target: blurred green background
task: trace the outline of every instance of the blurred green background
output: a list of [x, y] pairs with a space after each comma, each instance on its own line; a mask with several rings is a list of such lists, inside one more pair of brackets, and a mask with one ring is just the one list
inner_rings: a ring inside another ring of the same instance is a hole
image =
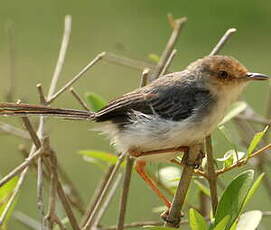
[[[107, 0], [91, 1], [51, 0], [43, 1], [35, 0], [17, 1], [1, 1], [0, 14], [0, 94], [3, 99], [9, 84], [10, 66], [7, 27], [11, 22], [14, 26], [16, 53], [16, 86], [15, 97], [29, 103], [38, 103], [39, 99], [35, 85], [40, 82], [47, 91], [57, 58], [63, 31], [64, 16], [69, 13], [73, 18], [71, 38], [63, 71], [58, 87], [60, 87], [101, 51], [109, 51], [116, 54], [142, 60], [149, 61], [148, 56], [152, 53], [160, 55], [165, 46], [171, 31], [166, 17], [169, 12], [176, 17], [187, 16], [188, 20], [177, 44], [178, 52], [171, 69], [177, 71], [182, 69], [193, 60], [208, 54], [221, 36], [228, 28], [233, 27], [239, 29], [223, 50], [223, 54], [234, 56], [247, 66], [251, 71], [271, 74], [270, 66], [271, 56], [271, 2], [262, 0], [253, 1], [175, 0], [168, 1], [156, 0]], [[94, 132], [89, 131], [93, 126], [87, 122], [69, 121], [58, 119], [51, 119], [48, 123], [48, 131], [51, 135], [51, 142], [57, 153], [60, 163], [79, 189], [86, 203], [87, 203], [103, 173], [100, 169], [82, 160], [81, 156], [77, 154], [78, 150], [85, 149], [98, 149], [106, 151], [111, 151], [108, 141]], [[76, 90], [82, 95], [87, 91], [93, 91], [103, 96], [108, 100], [138, 87], [140, 72], [116, 65], [102, 62], [98, 64], [87, 73], [75, 86]], [[161, 204], [138, 177], [134, 174], [132, 183], [126, 222], [141, 220], [159, 220], [159, 215], [152, 213], [151, 208]], [[23, 141], [12, 136], [0, 135], [1, 146], [0, 157], [0, 174], [4, 175], [23, 160], [17, 146]], [[39, 220], [36, 204], [36, 183], [35, 176], [34, 172], [27, 179], [19, 198], [17, 209]], [[265, 82], [251, 84], [246, 90], [244, 97], [258, 112], [263, 113], [268, 86]], [[251, 203], [249, 209], [269, 210], [271, 204], [263, 188]], [[107, 224], [114, 224], [116, 220], [118, 207], [118, 196], [116, 196], [103, 222]], [[55, 106], [79, 108], [78, 104], [68, 92], [54, 103]], [[230, 147], [221, 138], [216, 141], [216, 153], [221, 154]], [[22, 126], [20, 119], [13, 119], [1, 118], [1, 121], [9, 122], [18, 126]], [[27, 229], [12, 219], [10, 225], [10, 229]], [[221, 179], [235, 175], [236, 171]], [[154, 163], [153, 169], [158, 169]], [[267, 223], [267, 217], [263, 221]]]

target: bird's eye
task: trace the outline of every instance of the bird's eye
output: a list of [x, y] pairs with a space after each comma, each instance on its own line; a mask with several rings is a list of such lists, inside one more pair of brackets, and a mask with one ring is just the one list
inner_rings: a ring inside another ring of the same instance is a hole
[[219, 71], [218, 75], [219, 77], [224, 79], [228, 77], [229, 76], [228, 72], [224, 71]]

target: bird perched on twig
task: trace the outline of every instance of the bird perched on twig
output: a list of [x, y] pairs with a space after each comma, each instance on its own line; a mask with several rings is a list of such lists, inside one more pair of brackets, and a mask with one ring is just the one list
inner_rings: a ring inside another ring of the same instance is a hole
[[157, 188], [153, 182], [147, 175], [144, 170], [145, 160], [173, 160], [180, 151], [187, 152], [189, 146], [202, 142], [204, 138], [211, 133], [222, 119], [229, 105], [233, 103], [238, 97], [246, 85], [253, 80], [265, 80], [269, 77], [263, 74], [249, 72], [242, 64], [233, 58], [226, 56], [220, 56], [208, 56], [198, 60], [189, 65], [184, 71], [171, 73], [161, 77], [144, 87], [135, 90], [112, 101], [106, 106], [96, 113], [77, 110], [61, 109], [57, 109], [44, 106], [37, 106], [22, 104], [0, 104], [0, 115], [19, 115], [24, 116], [29, 114], [48, 115], [52, 115], [76, 119], [87, 119], [95, 121], [102, 124], [97, 128], [107, 134], [120, 152], [126, 152], [137, 159], [136, 170], [158, 195], [169, 208], [170, 203], [167, 199]]

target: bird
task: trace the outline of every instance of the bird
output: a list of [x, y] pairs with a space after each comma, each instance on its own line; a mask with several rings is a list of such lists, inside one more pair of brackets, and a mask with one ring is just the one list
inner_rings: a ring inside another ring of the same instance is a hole
[[211, 134], [223, 118], [229, 106], [236, 101], [249, 82], [256, 80], [268, 80], [269, 76], [259, 73], [249, 72], [246, 67], [233, 57], [218, 55], [202, 57], [188, 65], [183, 71], [170, 73], [160, 77], [147, 85], [114, 99], [103, 108], [96, 112], [92, 112], [70, 109], [62, 109], [43, 106], [24, 104], [4, 103], [0, 104], [0, 115], [11, 116], [17, 115], [21, 116], [34, 115], [50, 115], [73, 119], [82, 119], [94, 121], [98, 124], [96, 129], [109, 137], [112, 143], [120, 154], [124, 152], [136, 159], [135, 169], [139, 174], [164, 203], [169, 209], [171, 204], [158, 188], [154, 182], [146, 172], [145, 168], [147, 161], [170, 161], [174, 162], [177, 155], [181, 152], [188, 154], [189, 146], [202, 143], [205, 137]]

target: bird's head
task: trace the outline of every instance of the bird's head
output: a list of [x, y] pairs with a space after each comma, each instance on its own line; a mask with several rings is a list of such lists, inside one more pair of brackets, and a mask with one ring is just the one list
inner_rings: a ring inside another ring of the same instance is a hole
[[253, 80], [266, 80], [270, 78], [267, 75], [256, 73], [249, 72], [245, 66], [235, 59], [231, 57], [218, 55], [208, 56], [198, 60], [188, 66], [187, 69], [191, 71], [196, 71], [198, 76], [199, 76], [210, 83], [221, 87], [225, 86], [243, 86], [247, 83]]

